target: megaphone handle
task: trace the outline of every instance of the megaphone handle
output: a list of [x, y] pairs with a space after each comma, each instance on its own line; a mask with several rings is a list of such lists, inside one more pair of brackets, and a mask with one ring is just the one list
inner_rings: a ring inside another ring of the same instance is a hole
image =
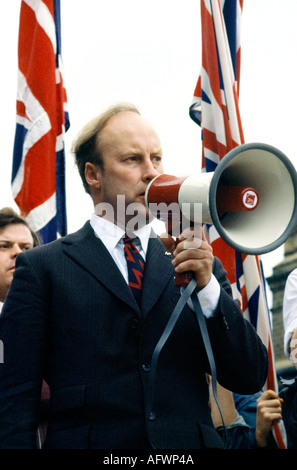
[[[189, 284], [193, 277], [193, 273], [192, 271], [188, 271], [186, 272], [180, 273], [176, 273], [175, 278], [175, 283], [177, 287], [187, 286]], [[176, 246], [181, 241], [177, 238], [176, 241]]]

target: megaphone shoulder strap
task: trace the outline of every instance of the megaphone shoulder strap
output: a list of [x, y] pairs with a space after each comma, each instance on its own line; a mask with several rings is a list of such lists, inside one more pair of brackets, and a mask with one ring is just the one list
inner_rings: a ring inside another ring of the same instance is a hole
[[191, 280], [183, 292], [171, 315], [165, 328], [153, 352], [152, 356], [149, 380], [147, 410], [147, 418], [146, 422], [148, 422], [150, 414], [153, 408], [154, 390], [155, 380], [157, 369], [159, 356], [164, 346], [172, 332], [177, 321], [183, 309], [190, 297], [191, 297], [193, 304], [195, 313], [200, 329], [209, 363], [212, 379], [213, 395], [219, 410], [224, 428], [226, 433], [226, 427], [225, 427], [222, 413], [217, 396], [217, 380], [216, 367], [210, 340], [204, 315], [202, 311], [201, 306], [195, 291], [196, 285], [196, 281], [192, 278]]
[[210, 367], [212, 382], [213, 395], [217, 405], [222, 421], [225, 433], [225, 438], [226, 440], [225, 445], [227, 445], [228, 438], [227, 433], [227, 429], [224, 423], [223, 415], [220, 406], [217, 395], [217, 379], [216, 366], [214, 357], [209, 336], [205, 317], [202, 311], [200, 303], [197, 296], [194, 291], [191, 296], [196, 316], [200, 329], [204, 344]]

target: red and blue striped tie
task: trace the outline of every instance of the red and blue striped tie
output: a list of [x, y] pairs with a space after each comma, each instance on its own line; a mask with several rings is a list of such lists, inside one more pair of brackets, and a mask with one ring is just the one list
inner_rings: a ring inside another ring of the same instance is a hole
[[138, 304], [140, 304], [143, 278], [145, 263], [141, 255], [133, 243], [132, 239], [125, 233], [124, 246], [124, 251], [127, 263], [128, 272], [128, 276], [129, 286]]

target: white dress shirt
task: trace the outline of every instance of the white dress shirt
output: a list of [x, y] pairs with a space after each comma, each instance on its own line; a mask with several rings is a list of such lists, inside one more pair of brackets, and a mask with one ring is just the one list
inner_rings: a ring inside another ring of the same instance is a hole
[[[94, 214], [93, 213], [90, 222], [96, 236], [99, 237], [113, 258], [127, 283], [128, 283], [128, 275], [127, 264], [124, 253], [124, 238], [125, 231], [120, 227], [105, 219]], [[145, 225], [144, 227], [134, 232], [136, 238], [133, 242], [145, 261], [151, 229], [150, 225]]]
[[289, 275], [287, 279], [284, 292], [283, 309], [284, 336], [284, 351], [285, 355], [289, 358], [290, 354], [290, 341], [293, 333], [297, 327], [297, 269], [294, 269]]
[[[124, 253], [124, 248], [123, 237], [125, 232], [122, 228], [95, 214], [92, 214], [90, 223], [97, 237], [99, 237], [113, 258], [127, 283], [128, 283], [128, 276], [127, 265]], [[202, 289], [198, 293], [198, 298], [203, 312], [206, 317], [209, 317], [215, 314], [218, 304], [220, 293], [220, 286], [214, 275], [212, 275], [210, 282]], [[148, 246], [149, 239], [151, 234], [151, 225], [146, 225], [133, 233], [139, 238], [135, 238], [135, 245], [145, 260]], [[188, 305], [193, 309], [191, 300]]]

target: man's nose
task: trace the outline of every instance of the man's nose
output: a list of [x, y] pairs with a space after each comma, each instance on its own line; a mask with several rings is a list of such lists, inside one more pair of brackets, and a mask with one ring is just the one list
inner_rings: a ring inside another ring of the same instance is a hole
[[13, 258], [17, 256], [18, 254], [22, 252], [22, 251], [21, 247], [17, 244], [14, 244], [12, 247], [11, 251], [11, 255]]
[[155, 167], [152, 161], [150, 160], [148, 161], [146, 161], [144, 165], [144, 168], [142, 176], [143, 181], [150, 181], [154, 178], [160, 174], [160, 170], [155, 168]]

